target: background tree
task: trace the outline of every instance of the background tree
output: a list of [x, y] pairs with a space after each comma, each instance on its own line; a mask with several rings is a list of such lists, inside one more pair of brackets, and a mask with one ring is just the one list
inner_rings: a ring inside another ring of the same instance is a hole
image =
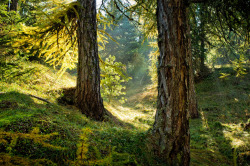
[[194, 68], [196, 74], [199, 78], [205, 78], [208, 74], [208, 65], [214, 67], [215, 63], [221, 65], [227, 63], [232, 63], [232, 61], [240, 59], [240, 55], [248, 56], [247, 51], [249, 47], [249, 12], [245, 10], [250, 4], [246, 1], [194, 1], [199, 3], [191, 5], [191, 14], [190, 18], [191, 22], [192, 46], [193, 58], [195, 59]]
[[207, 20], [207, 7], [206, 5], [201, 3], [202, 4], [191, 4], [189, 10], [190, 8], [190, 13], [189, 17], [191, 29], [191, 39], [192, 45], [191, 43], [192, 53], [192, 57], [194, 62], [193, 64], [195, 79], [198, 80], [203, 79], [207, 77], [209, 73], [209, 70], [205, 63], [207, 51], [207, 46], [208, 40], [206, 36]]
[[[105, 45], [105, 49], [100, 50], [100, 55], [104, 58], [110, 55], [115, 56], [117, 61], [122, 63], [126, 65], [127, 74], [133, 78], [130, 82], [133, 84], [136, 82], [146, 82], [149, 80], [148, 73], [149, 68], [148, 64], [149, 58], [148, 56], [151, 49], [147, 40], [144, 41], [144, 38], [141, 30], [136, 22], [130, 20], [123, 14], [129, 15], [129, 13], [122, 5], [118, 8], [125, 13], [121, 13], [114, 4], [114, 1], [110, 1], [110, 2], [107, 6], [108, 14], [106, 14], [111, 20], [113, 16], [115, 18], [115, 24], [108, 27], [105, 30], [112, 38], [107, 39], [107, 43]], [[109, 16], [108, 13], [112, 15], [112, 16]]]

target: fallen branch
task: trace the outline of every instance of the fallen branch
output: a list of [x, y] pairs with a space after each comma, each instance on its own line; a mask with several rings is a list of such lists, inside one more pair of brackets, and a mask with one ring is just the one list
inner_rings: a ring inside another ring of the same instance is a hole
[[33, 97], [42, 101], [52, 104], [51, 102], [43, 98], [33, 95], [29, 94], [29, 96]]

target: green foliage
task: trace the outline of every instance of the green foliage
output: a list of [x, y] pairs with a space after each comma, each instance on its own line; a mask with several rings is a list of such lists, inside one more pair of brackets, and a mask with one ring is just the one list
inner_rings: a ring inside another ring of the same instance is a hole
[[[13, 46], [21, 50], [26, 54], [30, 54], [38, 56], [54, 67], [59, 67], [60, 69], [58, 72], [59, 77], [68, 69], [72, 69], [76, 68], [76, 64], [78, 60], [77, 30], [77, 21], [79, 16], [78, 11], [79, 6], [78, 2], [74, 2], [68, 3], [62, 0], [55, 1], [49, 1], [45, 6], [43, 11], [40, 11], [40, 17], [33, 26], [23, 25], [19, 37], [15, 42]], [[97, 40], [100, 48], [104, 49], [107, 38], [111, 38], [113, 40], [109, 34], [104, 29], [112, 24], [112, 20], [107, 19], [105, 15], [103, 15], [100, 11], [97, 13], [97, 17], [99, 28], [97, 32], [98, 36]]]
[[18, 29], [18, 23], [20, 20], [20, 16], [14, 11], [7, 11], [7, 5], [1, 4], [0, 5], [0, 62], [4, 62], [4, 58], [7, 54], [11, 52], [12, 50], [11, 46], [7, 44], [13, 41], [13, 36], [15, 33], [15, 29]]
[[84, 162], [86, 162], [88, 149], [89, 145], [88, 142], [88, 138], [91, 132], [93, 132], [90, 130], [92, 129], [86, 128], [82, 130], [82, 133], [80, 137], [80, 141], [78, 145], [77, 146], [77, 155], [76, 153], [77, 157], [76, 162], [77, 164], [75, 165], [84, 165]]
[[51, 161], [47, 159], [32, 159], [24, 157], [16, 156], [11, 156], [10, 154], [4, 153], [0, 153], [0, 165], [5, 166], [13, 166], [17, 165], [32, 166], [36, 165], [51, 166], [56, 166], [56, 164]]
[[[149, 54], [152, 49], [148, 46], [148, 42], [146, 39], [143, 43], [143, 36], [141, 33], [141, 29], [133, 22], [116, 10], [116, 7], [112, 6], [112, 3], [107, 5], [107, 8], [114, 17], [119, 19], [116, 20], [115, 24], [108, 27], [105, 30], [115, 41], [108, 39], [104, 49], [100, 50], [101, 57], [105, 58], [111, 55], [116, 57], [116, 60], [126, 65], [126, 73], [134, 79], [129, 83], [129, 86], [139, 82], [141, 85], [147, 82], [149, 78], [148, 79], [149, 61]], [[111, 18], [113, 16], [107, 15]], [[123, 14], [129, 14], [128, 12]]]
[[77, 147], [77, 153], [76, 160], [74, 161], [69, 161], [70, 165], [80, 166], [85, 165], [95, 166], [112, 165], [117, 166], [126, 165], [132, 162], [136, 163], [135, 159], [128, 153], [119, 153], [115, 151], [116, 147], [111, 148], [111, 146], [104, 156], [95, 145], [95, 148], [94, 146], [92, 151], [88, 150], [91, 148], [89, 137], [93, 135], [93, 131], [89, 128], [84, 128], [81, 135], [80, 136], [80, 140]]
[[106, 63], [101, 65], [101, 77], [102, 75], [101, 82], [101, 92], [104, 99], [108, 99], [109, 103], [113, 98], [119, 98], [120, 103], [123, 103], [127, 100], [123, 97], [126, 93], [123, 91], [127, 88], [121, 84], [127, 82], [131, 79], [131, 77], [127, 77], [122, 74], [120, 70], [125, 68], [125, 64], [124, 66], [121, 62], [115, 62], [115, 56], [111, 56], [111, 55], [107, 58], [106, 58], [105, 62]]
[[246, 69], [244, 67], [244, 63], [246, 62], [245, 57], [241, 54], [239, 59], [234, 60], [233, 62], [234, 70], [236, 73], [236, 77], [244, 77], [244, 75], [248, 74], [246, 73]]
[[154, 50], [155, 51], [151, 51], [150, 55], [149, 53], [150, 63], [149, 74], [151, 78], [152, 83], [155, 85], [157, 85], [158, 79], [157, 71], [157, 67], [158, 57], [160, 53], [159, 52], [158, 44], [155, 40], [155, 42], [151, 42], [150, 45]]
[[4, 5], [0, 4], [0, 25], [5, 25], [5, 27], [1, 26], [0, 29], [2, 33], [2, 30], [7, 28], [7, 26], [12, 25], [12, 26], [20, 21], [20, 16], [14, 11], [9, 11], [8, 13], [7, 9], [7, 5]]
[[43, 57], [46, 62], [55, 67], [60, 66], [59, 76], [60, 76], [64, 73], [67, 68], [71, 69], [76, 67], [77, 57], [77, 40], [76, 36], [77, 22], [76, 24], [77, 16], [77, 12], [75, 8], [77, 7], [77, 3], [75, 2], [67, 5], [59, 4], [59, 3], [51, 9], [46, 11], [44, 14], [47, 18], [41, 17], [38, 21], [35, 27], [23, 25], [21, 30], [22, 35], [19, 35], [20, 38], [16, 40], [14, 47], [15, 46], [22, 50], [27, 54], [38, 54], [39, 57]]
[[[6, 151], [10, 154], [11, 154], [13, 150], [14, 150], [17, 145], [18, 140], [20, 139], [24, 139], [33, 140], [31, 141], [35, 144], [40, 144], [44, 147], [49, 148], [60, 150], [63, 150], [64, 148], [57, 146], [52, 145], [45, 142], [52, 138], [53, 137], [58, 135], [58, 133], [54, 133], [42, 135], [41, 136], [40, 131], [38, 127], [35, 127], [31, 132], [26, 134], [27, 133], [14, 133], [2, 131], [0, 131], [0, 143], [4, 145], [6, 147]], [[7, 140], [11, 140], [9, 144]]]
[[0, 61], [0, 67], [1, 75], [0, 80], [7, 82], [18, 82], [20, 79], [24, 81], [24, 80], [28, 81], [30, 77], [31, 75], [38, 74], [38, 73], [40, 70], [34, 67], [31, 67], [27, 68], [22, 65], [20, 61], [16, 62], [10, 63], [1, 63]]

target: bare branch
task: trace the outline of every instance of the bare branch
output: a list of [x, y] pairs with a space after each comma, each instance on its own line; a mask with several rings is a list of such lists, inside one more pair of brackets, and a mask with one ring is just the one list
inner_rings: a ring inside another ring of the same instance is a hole
[[47, 102], [47, 103], [52, 104], [51, 102], [43, 98], [33, 95], [29, 94], [29, 96], [33, 97], [42, 101]]

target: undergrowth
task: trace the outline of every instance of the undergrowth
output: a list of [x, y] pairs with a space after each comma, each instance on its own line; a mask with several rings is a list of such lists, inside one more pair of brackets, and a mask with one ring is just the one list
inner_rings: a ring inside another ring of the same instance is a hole
[[[88, 119], [83, 115], [73, 106], [68, 106], [57, 104], [57, 98], [61, 96], [60, 88], [71, 87], [75, 85], [75, 78], [66, 73], [58, 80], [54, 70], [37, 63], [29, 63], [23, 62], [18, 64], [24, 72], [28, 68], [32, 68], [34, 72], [29, 74], [27, 73], [18, 75], [10, 79], [1, 77], [0, 86], [0, 165], [72, 165], [150, 165], [161, 165], [157, 160], [153, 159], [147, 150], [146, 141], [148, 129], [153, 126], [156, 101], [156, 87], [152, 86], [145, 87], [139, 86], [132, 89], [127, 89], [127, 102], [121, 105], [119, 102], [105, 103], [106, 108], [124, 122], [122, 126], [111, 122], [98, 122]], [[200, 118], [190, 120], [191, 150], [191, 165], [197, 166], [204, 165], [245, 165], [249, 164], [249, 151], [250, 140], [248, 122], [249, 124], [249, 88], [250, 78], [248, 74], [241, 78], [235, 78], [233, 68], [217, 69], [206, 79], [196, 85]], [[29, 95], [41, 97], [52, 103], [47, 103]], [[220, 79], [221, 73], [231, 73], [226, 77]], [[11, 74], [12, 70], [6, 70], [7, 74]]]

